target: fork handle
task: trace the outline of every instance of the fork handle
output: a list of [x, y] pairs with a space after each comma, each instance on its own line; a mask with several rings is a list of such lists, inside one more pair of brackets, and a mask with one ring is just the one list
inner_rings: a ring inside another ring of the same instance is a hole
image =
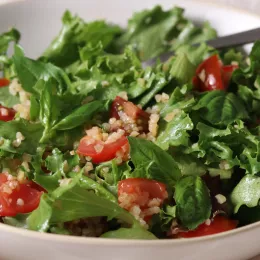
[[257, 29], [254, 29], [239, 33], [221, 37], [211, 40], [207, 41], [207, 44], [217, 49], [223, 49], [221, 48], [240, 46], [249, 43], [251, 43], [255, 41], [260, 39], [260, 28], [255, 28]]

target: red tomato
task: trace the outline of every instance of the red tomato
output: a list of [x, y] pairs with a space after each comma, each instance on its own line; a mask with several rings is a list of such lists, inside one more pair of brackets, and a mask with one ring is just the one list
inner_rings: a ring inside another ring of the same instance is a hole
[[37, 188], [36, 190], [33, 186], [32, 182], [20, 183], [18, 181], [18, 184], [16, 188], [12, 190], [10, 194], [5, 192], [4, 185], [8, 183], [8, 180], [6, 175], [2, 173], [0, 175], [0, 216], [14, 216], [19, 213], [28, 213], [34, 210], [38, 207], [42, 193], [44, 193]]
[[221, 90], [225, 89], [222, 81], [222, 77], [221, 70], [222, 64], [217, 55], [213, 55], [201, 63], [198, 67], [196, 71], [196, 76], [198, 79], [198, 83], [197, 87], [199, 91], [204, 92], [202, 91]]
[[14, 109], [5, 107], [1, 105], [0, 106], [0, 119], [1, 121], [5, 121], [5, 122], [13, 120], [15, 116], [15, 112], [16, 113]]
[[136, 121], [136, 124], [143, 127], [143, 131], [146, 132], [148, 131], [148, 123], [150, 115], [137, 106], [131, 102], [124, 99], [118, 96], [117, 96], [113, 102], [111, 108], [111, 117], [113, 117], [117, 119], [120, 119], [120, 111], [124, 112], [127, 116]]
[[204, 236], [215, 234], [231, 230], [236, 228], [238, 223], [237, 221], [228, 219], [229, 218], [219, 215], [217, 215], [213, 220], [210, 225], [206, 225], [205, 223], [201, 224], [196, 230], [185, 232], [181, 232], [177, 234], [177, 237], [180, 238], [188, 238]]
[[4, 78], [0, 78], [0, 87], [4, 87], [9, 85], [10, 83], [10, 81], [8, 79]]
[[232, 74], [238, 67], [238, 65], [224, 65], [226, 66], [222, 66], [222, 78], [224, 86], [228, 87], [228, 85], [232, 76]]
[[[129, 195], [129, 196], [133, 195], [130, 203], [125, 208], [128, 210], [135, 205], [137, 205], [143, 210], [149, 208], [149, 201], [156, 198], [161, 200], [161, 205], [168, 196], [168, 194], [166, 190], [166, 185], [160, 182], [153, 180], [142, 178], [129, 178], [124, 180], [123, 180], [118, 183], [118, 191], [119, 203], [121, 202], [120, 199], [120, 195], [124, 194], [125, 193]], [[145, 219], [148, 220], [150, 219]]]
[[[89, 136], [84, 136], [80, 141], [80, 143], [78, 147], [77, 153], [82, 155], [91, 157], [92, 158], [92, 162], [97, 163], [99, 163], [111, 160], [115, 158], [117, 153], [122, 152], [122, 155], [128, 155], [129, 151], [129, 146], [127, 138], [124, 136], [120, 137], [119, 139], [114, 142], [110, 143], [104, 143], [106, 142], [96, 140]], [[101, 148], [100, 152], [97, 152], [98, 148]]]

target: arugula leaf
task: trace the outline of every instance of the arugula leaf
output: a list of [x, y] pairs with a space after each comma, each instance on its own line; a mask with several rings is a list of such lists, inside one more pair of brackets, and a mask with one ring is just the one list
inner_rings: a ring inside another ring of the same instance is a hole
[[[0, 150], [9, 151], [7, 152], [22, 154], [26, 153], [31, 154], [35, 154], [41, 137], [43, 132], [43, 128], [40, 124], [32, 123], [22, 119], [21, 119], [17, 121], [15, 120], [7, 122], [1, 121], [0, 122], [0, 137], [4, 138], [4, 143], [0, 146]], [[21, 132], [24, 137], [24, 139], [21, 143], [19, 147], [14, 147], [12, 144], [13, 141], [16, 140], [16, 136], [17, 132]]]
[[18, 78], [22, 85], [25, 91], [36, 94], [41, 92], [42, 89], [33, 88], [39, 79], [43, 79], [44, 81], [48, 81], [48, 79], [53, 78], [57, 83], [58, 88], [56, 93], [60, 94], [64, 93], [66, 90], [70, 88], [71, 84], [69, 79], [65, 72], [61, 69], [49, 63], [44, 63], [40, 61], [36, 61], [25, 57], [22, 48], [16, 44], [15, 51], [13, 57], [13, 61]]
[[170, 145], [171, 146], [179, 146], [181, 145], [188, 146], [189, 142], [189, 135], [186, 130], [192, 130], [193, 128], [193, 124], [189, 116], [183, 112], [179, 112], [170, 122], [166, 123], [163, 127], [159, 126], [159, 133], [157, 138], [156, 143], [159, 146], [164, 150], [168, 150]]
[[[76, 176], [67, 186], [57, 188], [51, 195], [52, 200], [54, 201], [52, 206], [53, 210], [51, 219], [51, 223], [65, 222], [81, 218], [97, 216], [106, 216], [110, 219], [115, 218], [119, 219], [127, 223], [132, 225], [136, 223], [137, 226], [140, 225], [134, 218], [132, 215], [123, 209], [118, 205], [103, 197], [100, 197], [94, 193], [83, 188], [78, 184], [80, 176]], [[59, 213], [62, 211], [62, 214]]]
[[101, 185], [97, 182], [86, 176], [82, 176], [80, 180], [79, 184], [82, 188], [91, 189], [95, 191], [98, 196], [103, 197], [107, 199], [112, 202], [117, 203], [117, 199], [111, 192], [106, 189]]
[[40, 142], [44, 142], [48, 137], [48, 136], [52, 134], [50, 130], [52, 127], [57, 121], [60, 114], [59, 108], [57, 106], [55, 101], [55, 96], [53, 93], [54, 88], [53, 87], [53, 83], [50, 81], [46, 82], [42, 80], [43, 81], [41, 81], [44, 86], [40, 100], [40, 114], [39, 116], [41, 121], [45, 128], [43, 136]]
[[108, 238], [125, 239], [140, 239], [151, 240], [158, 239], [152, 233], [148, 231], [143, 228], [120, 228], [117, 230], [113, 231], [109, 231], [100, 236], [104, 238]]
[[249, 207], [254, 207], [259, 205], [260, 193], [260, 177], [256, 176], [249, 175], [245, 175], [242, 179], [237, 185], [234, 189], [231, 194], [231, 200], [234, 206], [234, 213], [237, 213], [239, 209], [242, 205], [245, 205]]
[[190, 83], [186, 85], [181, 86], [183, 87], [177, 87], [175, 88], [170, 96], [170, 98], [167, 103], [159, 103], [158, 105], [160, 109], [160, 114], [163, 118], [164, 117], [168, 114], [174, 111], [177, 112], [178, 110], [182, 110], [185, 112], [190, 112], [192, 108], [195, 103], [195, 99], [191, 93], [191, 91], [193, 87]]
[[53, 128], [53, 129], [58, 130], [66, 130], [74, 128], [81, 125], [89, 120], [90, 120], [94, 113], [95, 113], [104, 105], [99, 101], [92, 101], [94, 102], [88, 103], [80, 107], [75, 110], [70, 114], [57, 123]]
[[118, 166], [115, 160], [110, 160], [112, 161], [105, 162], [99, 165], [95, 168], [95, 171], [96, 181], [101, 184], [115, 196], [117, 196], [118, 192], [118, 182], [123, 179], [132, 177], [131, 176], [131, 168], [128, 164], [128, 162], [123, 163], [119, 165]]
[[160, 181], [167, 184], [172, 188], [173, 188], [177, 180], [180, 178], [181, 174], [179, 169], [176, 163], [172, 157], [166, 152], [156, 145], [150, 141], [143, 139], [128, 137], [128, 139], [130, 146], [130, 156], [135, 168], [134, 172], [131, 174], [135, 177], [149, 178]]
[[36, 97], [34, 96], [36, 95], [31, 95], [30, 100], [30, 119], [31, 121], [35, 121], [39, 118], [40, 112], [40, 105]]
[[65, 67], [71, 64], [79, 59], [79, 48], [84, 46], [89, 43], [90, 43], [94, 46], [101, 42], [104, 47], [108, 48], [115, 37], [121, 33], [121, 29], [117, 26], [113, 25], [109, 25], [102, 21], [96, 21], [89, 23], [85, 23], [82, 19], [77, 16], [72, 16], [70, 12], [66, 11], [63, 16], [62, 20], [63, 24], [63, 27], [58, 36], [53, 40], [51, 44], [43, 54], [43, 58], [56, 65], [61, 67]]
[[210, 217], [211, 211], [211, 201], [208, 188], [207, 187], [200, 177], [191, 176], [187, 176], [182, 178], [176, 183], [175, 190], [174, 198], [176, 202], [176, 215], [183, 225], [189, 229], [194, 229], [201, 224]]
[[[56, 189], [59, 185], [59, 181], [62, 177], [62, 171], [60, 171], [61, 166], [60, 163], [61, 159], [59, 158], [63, 155], [55, 149], [52, 156], [46, 158], [46, 162], [42, 159], [43, 157], [44, 149], [40, 147], [37, 150], [37, 154], [33, 156], [32, 161], [31, 163], [34, 169], [33, 176], [34, 174], [34, 176], [33, 180], [47, 191], [51, 192]], [[49, 170], [56, 170], [51, 174], [47, 174], [43, 171], [42, 166], [45, 163]], [[53, 158], [54, 161], [50, 163], [50, 162]]]
[[27, 227], [28, 229], [37, 231], [41, 232], [45, 232], [48, 230], [49, 226], [49, 222], [52, 214], [52, 210], [48, 202], [48, 198], [47, 194], [43, 194], [41, 198], [40, 203], [37, 209], [32, 212], [28, 217], [26, 221], [27, 223]]
[[248, 115], [244, 106], [240, 99], [232, 93], [227, 93], [223, 91], [219, 90], [214, 90], [216, 91], [211, 91], [207, 93], [200, 98], [198, 102], [192, 109], [201, 111], [200, 116], [205, 120], [212, 124], [221, 125], [227, 125], [233, 122], [238, 119], [247, 119]]

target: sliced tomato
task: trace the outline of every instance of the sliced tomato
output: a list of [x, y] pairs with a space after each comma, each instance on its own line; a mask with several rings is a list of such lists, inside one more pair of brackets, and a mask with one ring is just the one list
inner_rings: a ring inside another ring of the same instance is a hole
[[115, 158], [117, 154], [117, 153], [121, 152], [123, 156], [129, 153], [129, 146], [127, 138], [124, 136], [120, 137], [119, 139], [114, 142], [110, 143], [104, 143], [106, 142], [96, 140], [89, 136], [84, 136], [80, 141], [80, 143], [78, 147], [77, 153], [82, 155], [87, 156], [92, 158], [92, 162], [97, 163], [99, 163], [111, 160]]
[[222, 76], [221, 72], [222, 64], [217, 55], [213, 55], [201, 63], [198, 67], [196, 71], [197, 82], [197, 86], [198, 90], [202, 92], [206, 91], [217, 90], [221, 90], [225, 89], [224, 85], [222, 81]]
[[5, 122], [13, 120], [15, 116], [15, 112], [16, 113], [14, 109], [5, 107], [1, 105], [0, 106], [0, 119], [1, 121], [5, 121]]
[[238, 70], [238, 65], [224, 65], [226, 66], [222, 66], [222, 77], [223, 83], [225, 87], [228, 87], [230, 81], [233, 73], [237, 68]]
[[118, 119], [120, 119], [120, 111], [124, 112], [127, 116], [134, 120], [138, 126], [142, 126], [144, 132], [147, 132], [148, 130], [148, 123], [150, 115], [146, 112], [144, 111], [133, 103], [122, 98], [118, 96], [117, 96], [113, 102], [111, 108], [111, 117]]
[[31, 212], [37, 208], [40, 202], [40, 199], [43, 192], [41, 190], [40, 192], [38, 188], [33, 187], [32, 182], [20, 183], [17, 186], [10, 194], [5, 192], [4, 193], [3, 185], [8, 182], [7, 176], [1, 172], [0, 177], [0, 216], [14, 216], [19, 213], [27, 213]]
[[10, 81], [8, 79], [4, 78], [0, 78], [0, 87], [4, 87], [9, 85], [10, 83]]
[[121, 193], [133, 194], [137, 194], [141, 192], [146, 192], [149, 194], [149, 198], [151, 199], [156, 198], [163, 200], [167, 197], [166, 185], [158, 181], [142, 178], [129, 178], [124, 180], [123, 180], [118, 183], [118, 195], [123, 194]]
[[215, 234], [231, 230], [235, 229], [237, 226], [238, 222], [234, 220], [231, 220], [224, 216], [218, 215], [217, 215], [210, 224], [211, 225], [206, 225], [205, 223], [201, 224], [196, 230], [186, 232], [182, 232], [178, 233], [177, 237], [180, 238], [188, 238], [204, 236]]
[[[118, 183], [118, 198], [120, 206], [123, 202], [123, 208], [130, 211], [135, 206], [139, 206], [143, 214], [144, 219], [147, 223], [149, 221], [154, 213], [148, 210], [152, 206], [148, 203], [155, 199], [160, 199], [159, 204], [155, 206], [160, 206], [163, 202], [168, 196], [165, 184], [157, 181], [143, 178], [129, 178], [124, 180], [123, 180]], [[125, 194], [129, 195], [129, 201], [126, 205], [122, 200], [122, 196], [124, 201], [125, 197], [124, 196]]]

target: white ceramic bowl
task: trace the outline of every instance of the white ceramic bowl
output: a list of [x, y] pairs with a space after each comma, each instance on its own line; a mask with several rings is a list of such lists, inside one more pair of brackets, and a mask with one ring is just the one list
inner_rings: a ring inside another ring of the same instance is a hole
[[[260, 253], [259, 243], [260, 239], [260, 222], [229, 232], [207, 237], [185, 240], [136, 241], [132, 240], [116, 240], [65, 236], [39, 233], [15, 228], [0, 224], [0, 260], [43, 260], [47, 259], [78, 260], [99, 260], [103, 259], [114, 260], [156, 260], [160, 259], [215, 260], [240, 260], [248, 259]], [[187, 9], [186, 15], [197, 22], [209, 20], [213, 27], [217, 28], [220, 36], [260, 26], [260, 17], [238, 10], [210, 4], [203, 2], [176, 0], [133, 0], [129, 1], [117, 0], [33, 0], [24, 1], [0, 0], [0, 32], [4, 31], [11, 26], [17, 27], [22, 33], [22, 44], [28, 56], [33, 57], [38, 57], [59, 30], [61, 25], [60, 18], [66, 8], [88, 20], [104, 18], [124, 26], [133, 12], [145, 8], [149, 8], [159, 3], [167, 8], [177, 4]]]

